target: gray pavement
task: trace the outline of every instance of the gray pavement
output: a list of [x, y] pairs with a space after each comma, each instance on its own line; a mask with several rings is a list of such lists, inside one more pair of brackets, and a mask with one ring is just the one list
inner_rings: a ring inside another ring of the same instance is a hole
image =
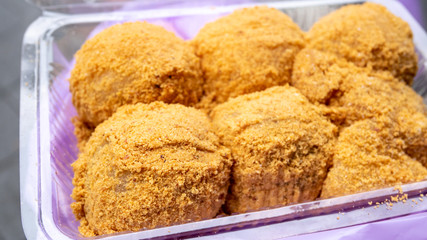
[[20, 50], [22, 42], [22, 37], [27, 27], [41, 12], [35, 7], [28, 4], [22, 0], [0, 0], [0, 240], [14, 240], [25, 239], [21, 223], [19, 203], [19, 122], [19, 112], [20, 58]]

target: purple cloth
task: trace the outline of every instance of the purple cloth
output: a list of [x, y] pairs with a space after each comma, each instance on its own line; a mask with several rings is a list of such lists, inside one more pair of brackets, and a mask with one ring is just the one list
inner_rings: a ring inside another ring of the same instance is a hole
[[424, 15], [423, 11], [422, 4], [421, 0], [399, 0], [409, 11], [418, 22], [419, 23], [421, 24], [424, 29], [426, 28], [426, 24]]

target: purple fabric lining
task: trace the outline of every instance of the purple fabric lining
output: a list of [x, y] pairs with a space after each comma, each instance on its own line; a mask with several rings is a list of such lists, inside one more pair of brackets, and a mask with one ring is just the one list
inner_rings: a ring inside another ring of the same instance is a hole
[[421, 1], [419, 0], [399, 0], [411, 13], [416, 20], [425, 28], [426, 28], [425, 20], [427, 20], [424, 17], [423, 9], [421, 5]]

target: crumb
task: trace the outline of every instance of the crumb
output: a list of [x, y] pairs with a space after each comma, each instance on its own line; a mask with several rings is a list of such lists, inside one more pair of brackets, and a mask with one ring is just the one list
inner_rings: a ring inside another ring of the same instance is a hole
[[[80, 50], [76, 54], [76, 62], [69, 78], [72, 100], [81, 120], [89, 126], [94, 128], [112, 115], [122, 105], [139, 103], [150, 103], [156, 101], [162, 101], [168, 103], [178, 103], [189, 106], [199, 102], [203, 91], [201, 87], [195, 87], [203, 84], [200, 60], [194, 53], [192, 48], [185, 41], [163, 28], [146, 22], [137, 21], [114, 25], [103, 31], [84, 43]], [[103, 57], [98, 57], [101, 52]], [[91, 75], [90, 80], [86, 77]]]
[[367, 203], [370, 205], [372, 205], [373, 204], [371, 200], [370, 202]]
[[394, 190], [396, 190], [401, 194], [403, 194], [403, 191], [401, 185], [398, 185], [394, 187]]
[[[85, 237], [123, 231], [137, 231], [143, 228], [153, 228], [160, 225], [165, 226], [183, 222], [188, 219], [195, 220], [211, 218], [215, 217], [224, 202], [228, 187], [229, 176], [232, 163], [227, 149], [221, 147], [218, 138], [211, 129], [210, 121], [204, 113], [196, 109], [176, 104], [170, 105], [160, 102], [156, 102], [149, 104], [126, 105], [122, 107], [107, 120], [96, 128], [77, 160], [72, 165], [75, 174], [73, 181], [75, 185], [72, 196], [75, 201], [71, 206], [74, 213], [81, 223], [79, 230]], [[169, 160], [163, 163], [162, 155]], [[125, 149], [120, 152], [115, 149]]]
[[[321, 114], [318, 108], [312, 104], [296, 89], [290, 86], [271, 87], [264, 91], [243, 95], [216, 106], [211, 113], [214, 128], [224, 146], [229, 147], [232, 153], [235, 164], [231, 174], [234, 181], [229, 190], [229, 196], [225, 207], [230, 212], [244, 212], [266, 207], [316, 199], [323, 185], [327, 169], [332, 159], [332, 152], [337, 132], [337, 128], [326, 118]], [[269, 197], [271, 191], [286, 197]], [[301, 195], [294, 193], [298, 192], [305, 192]], [[282, 174], [284, 170], [287, 174]], [[291, 151], [287, 149], [295, 149]]]
[[[329, 171], [322, 190], [321, 197], [327, 197], [341, 195], [348, 193], [364, 191], [395, 185], [397, 181], [405, 183], [419, 181], [427, 177], [427, 169], [419, 162], [409, 157], [402, 149], [403, 140], [393, 137], [398, 132], [392, 128], [399, 126], [390, 118], [385, 117], [378, 117], [376, 120], [370, 119], [359, 121], [345, 128], [341, 131], [336, 144], [333, 159], [333, 166]], [[427, 118], [423, 115], [426, 125], [427, 127]], [[381, 204], [384, 204], [385, 198], [381, 200]], [[355, 94], [359, 97], [352, 96], [359, 99], [361, 95]], [[376, 129], [382, 129], [378, 133]], [[378, 159], [381, 159], [379, 166]], [[377, 172], [381, 175], [374, 174]]]
[[205, 82], [204, 87], [205, 96], [200, 106], [207, 109], [214, 105], [226, 102], [229, 98], [233, 98], [241, 95], [264, 90], [270, 87], [286, 84], [290, 82], [292, 67], [295, 56], [305, 45], [304, 34], [300, 28], [289, 17], [279, 10], [266, 7], [257, 7], [238, 10], [214, 22], [205, 25], [190, 43], [196, 48], [196, 53], [201, 59], [201, 65]]
[[333, 53], [352, 62], [356, 65], [362, 67], [370, 67], [375, 70], [386, 71], [390, 71], [397, 78], [405, 81], [410, 85], [417, 71], [417, 59], [412, 38], [412, 33], [409, 24], [405, 22], [391, 13], [384, 7], [380, 5], [372, 3], [366, 3], [358, 5], [349, 5], [331, 13], [317, 21], [311, 28], [307, 34], [308, 44], [308, 48], [313, 48], [327, 52]]

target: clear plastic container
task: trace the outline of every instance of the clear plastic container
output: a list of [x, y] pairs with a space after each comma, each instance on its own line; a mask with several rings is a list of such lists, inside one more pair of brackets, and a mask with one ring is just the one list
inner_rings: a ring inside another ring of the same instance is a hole
[[[304, 30], [308, 30], [313, 23], [326, 14], [348, 3], [359, 3], [363, 1], [275, 1], [271, 2], [257, 1], [242, 4], [235, 1], [233, 6], [221, 1], [204, 2], [190, 1], [167, 1], [152, 3], [148, 1], [106, 1], [37, 0], [34, 2], [44, 9], [44, 14], [29, 27], [24, 37], [22, 53], [20, 131], [20, 173], [22, 222], [26, 236], [30, 239], [71, 239], [82, 238], [77, 229], [78, 223], [70, 210], [73, 171], [70, 165], [77, 157], [76, 139], [73, 134], [73, 126], [70, 120], [76, 113], [71, 101], [67, 78], [75, 53], [89, 36], [113, 23], [136, 20], [145, 20], [161, 25], [186, 39], [192, 38], [204, 24], [232, 11], [237, 8], [261, 4], [277, 8], [289, 15]], [[377, 207], [368, 203], [381, 202], [398, 192], [392, 188], [388, 188], [369, 192], [254, 212], [223, 217], [173, 226], [137, 232], [100, 236], [107, 239], [181, 238], [201, 237], [208, 239], [222, 238], [263, 239], [273, 239], [354, 225], [427, 210], [427, 204], [418, 204], [414, 207], [410, 204], [394, 203], [392, 211], [384, 205]], [[414, 39], [419, 58], [419, 69], [413, 87], [427, 101], [427, 35], [404, 7], [396, 1], [382, 0], [375, 0], [409, 23], [414, 33]], [[419, 198], [420, 194], [427, 194], [427, 181], [402, 185], [403, 190], [408, 196], [408, 202]], [[337, 221], [337, 213], [345, 212], [346, 216]]]

